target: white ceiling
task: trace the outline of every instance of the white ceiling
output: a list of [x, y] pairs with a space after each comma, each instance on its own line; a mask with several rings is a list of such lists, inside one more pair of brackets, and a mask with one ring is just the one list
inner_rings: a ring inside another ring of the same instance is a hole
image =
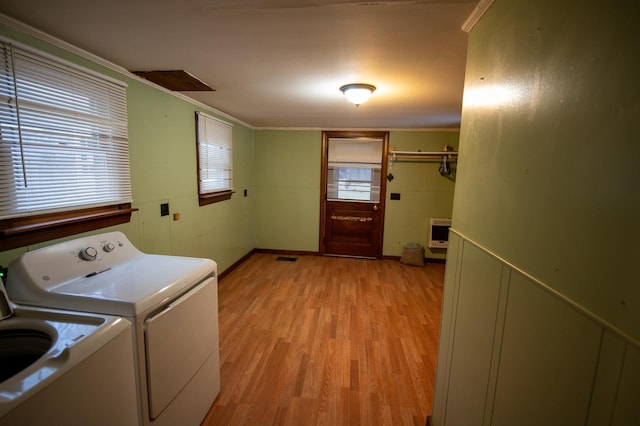
[[[184, 94], [255, 127], [336, 129], [357, 128], [407, 129], [412, 128], [458, 128], [460, 123], [467, 36], [460, 28], [474, 10], [479, 0], [390, 0], [382, 1], [326, 0], [1, 0], [0, 12], [129, 70], [159, 70], [184, 69], [214, 88], [216, 92], [188, 92]], [[378, 87], [369, 101], [358, 108], [347, 102], [339, 90], [342, 85], [357, 82], [369, 83]]]

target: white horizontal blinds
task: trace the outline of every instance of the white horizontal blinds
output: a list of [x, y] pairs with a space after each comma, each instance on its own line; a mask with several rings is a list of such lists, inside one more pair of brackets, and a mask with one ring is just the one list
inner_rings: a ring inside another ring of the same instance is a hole
[[[0, 44], [0, 160], [0, 217], [16, 209], [16, 198], [14, 194], [14, 189], [17, 185], [15, 173], [22, 171], [22, 164], [20, 160], [20, 144], [17, 112], [15, 98], [15, 87], [13, 75], [13, 67], [12, 54], [8, 46]], [[18, 181], [23, 182], [22, 176], [18, 176]]]
[[363, 167], [368, 167], [367, 164], [380, 166], [382, 159], [382, 153], [383, 139], [373, 139], [365, 138], [357, 139], [335, 138], [329, 138], [329, 142], [328, 159], [329, 163], [352, 163], [356, 165], [360, 164]]
[[351, 139], [345, 138], [329, 138], [328, 143], [327, 197], [326, 198], [340, 200], [353, 200], [379, 202], [380, 198], [381, 172], [383, 140], [366, 138]]
[[0, 134], [2, 146], [0, 150], [0, 218], [5, 218], [131, 202], [127, 127], [126, 90], [124, 86], [31, 52], [2, 43], [2, 56], [0, 88]]
[[198, 135], [199, 189], [199, 194], [205, 194], [223, 191], [231, 191], [233, 188], [232, 175], [232, 125], [221, 121], [202, 113], [197, 113]]

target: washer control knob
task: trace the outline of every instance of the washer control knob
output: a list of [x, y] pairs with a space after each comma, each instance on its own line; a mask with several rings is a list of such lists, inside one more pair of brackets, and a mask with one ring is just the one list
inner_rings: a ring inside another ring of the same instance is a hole
[[81, 249], [79, 253], [79, 257], [83, 260], [88, 261], [92, 261], [96, 259], [98, 254], [97, 250], [93, 247], [87, 247], [82, 249]]
[[103, 246], [103, 250], [108, 253], [108, 252], [112, 252], [115, 248], [115, 246], [113, 243], [109, 242], [108, 242]]

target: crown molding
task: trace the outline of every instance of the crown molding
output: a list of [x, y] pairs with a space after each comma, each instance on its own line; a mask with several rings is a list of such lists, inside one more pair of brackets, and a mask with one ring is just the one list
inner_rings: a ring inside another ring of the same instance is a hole
[[462, 26], [462, 30], [469, 33], [471, 30], [481, 18], [492, 4], [493, 4], [494, 0], [480, 0], [478, 4], [474, 10], [464, 23]]
[[438, 127], [430, 128], [364, 128], [342, 127], [333, 128], [301, 127], [273, 127], [267, 126], [265, 127], [255, 127], [254, 130], [275, 131], [356, 131], [377, 131], [400, 132], [461, 132], [459, 127], [452, 128], [450, 127], [444, 128], [436, 128]]

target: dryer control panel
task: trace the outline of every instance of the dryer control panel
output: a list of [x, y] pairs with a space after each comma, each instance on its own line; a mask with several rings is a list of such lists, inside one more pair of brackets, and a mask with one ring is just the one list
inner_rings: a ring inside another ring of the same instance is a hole
[[34, 251], [25, 253], [10, 264], [7, 286], [11, 286], [13, 291], [19, 291], [20, 284], [11, 285], [12, 282], [26, 283], [24, 282], [34, 283], [39, 287], [44, 289], [53, 287], [81, 277], [89, 277], [108, 270], [120, 264], [129, 262], [143, 255], [127, 238], [123, 233], [118, 231], [88, 236], [45, 247]]

